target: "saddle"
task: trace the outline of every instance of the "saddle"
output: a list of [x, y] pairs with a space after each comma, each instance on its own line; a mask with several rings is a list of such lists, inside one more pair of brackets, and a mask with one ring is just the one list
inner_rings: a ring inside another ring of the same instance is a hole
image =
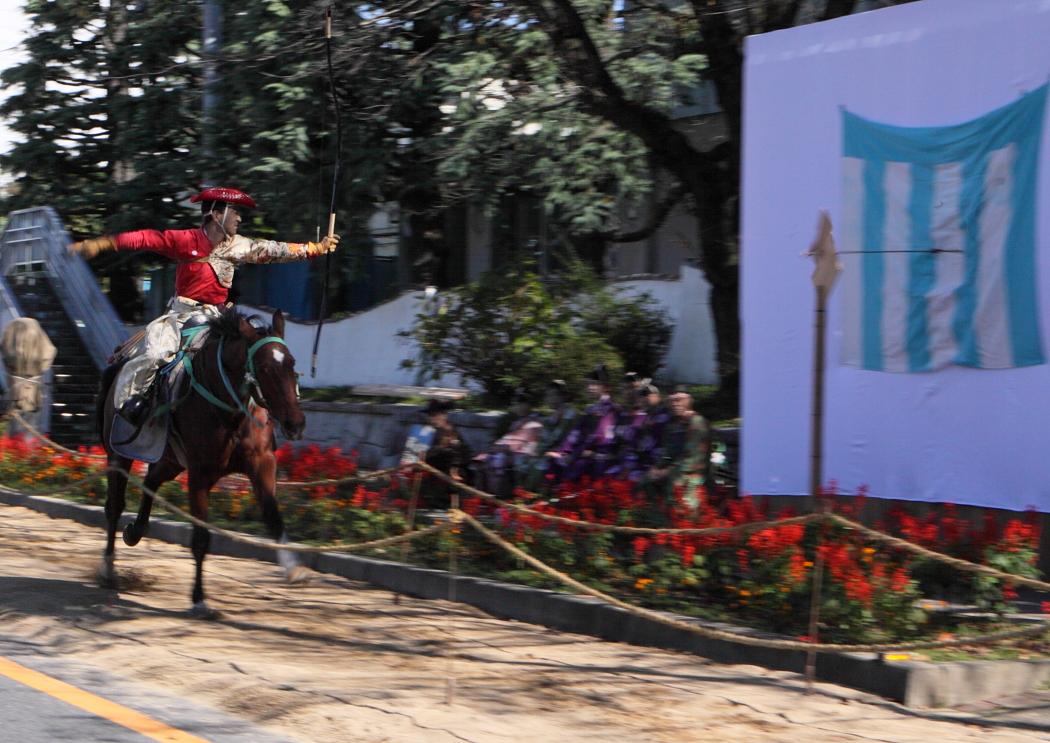
[[[183, 326], [181, 333], [181, 346], [173, 359], [160, 368], [149, 394], [150, 412], [145, 422], [137, 428], [118, 415], [114, 415], [110, 433], [110, 446], [117, 454], [148, 463], [157, 462], [163, 455], [169, 436], [171, 412], [186, 394], [186, 383], [185, 360], [194, 356], [204, 344], [208, 334], [208, 317], [203, 314], [192, 316]], [[126, 344], [118, 351], [122, 352], [132, 348]]]

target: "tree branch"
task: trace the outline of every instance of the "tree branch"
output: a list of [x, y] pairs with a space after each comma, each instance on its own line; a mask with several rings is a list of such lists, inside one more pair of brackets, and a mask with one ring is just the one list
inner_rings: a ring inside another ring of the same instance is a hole
[[638, 137], [653, 153], [658, 165], [673, 173], [681, 181], [696, 185], [716, 179], [716, 162], [705, 153], [693, 147], [686, 136], [675, 128], [670, 118], [661, 112], [630, 100], [609, 73], [581, 16], [571, 0], [548, 0], [531, 0], [524, 0], [542, 24], [553, 45], [564, 74], [578, 86], [581, 107], [598, 117], [603, 118]]
[[668, 192], [652, 212], [649, 223], [642, 227], [627, 233], [617, 233], [612, 231], [599, 233], [600, 237], [610, 242], [625, 243], [634, 242], [648, 238], [662, 225], [674, 207], [681, 200], [685, 190], [683, 184], [677, 182]]

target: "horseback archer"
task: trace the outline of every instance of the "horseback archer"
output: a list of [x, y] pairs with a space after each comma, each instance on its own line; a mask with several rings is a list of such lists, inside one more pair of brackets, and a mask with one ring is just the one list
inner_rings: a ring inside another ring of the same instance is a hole
[[172, 359], [180, 347], [182, 326], [191, 316], [201, 314], [215, 318], [229, 305], [228, 298], [237, 265], [289, 262], [327, 254], [335, 250], [340, 236], [331, 234], [316, 242], [297, 243], [248, 238], [237, 233], [245, 212], [257, 204], [248, 194], [233, 188], [218, 187], [206, 189], [191, 197], [190, 202], [201, 204], [202, 222], [199, 228], [176, 230], [138, 230], [86, 240], [72, 244], [69, 249], [89, 259], [106, 250], [152, 251], [176, 261], [175, 296], [170, 300], [167, 311], [148, 325], [141, 340], [123, 352], [128, 359], [116, 381], [115, 403], [121, 416], [136, 428], [146, 420], [150, 411], [150, 392], [160, 367]]

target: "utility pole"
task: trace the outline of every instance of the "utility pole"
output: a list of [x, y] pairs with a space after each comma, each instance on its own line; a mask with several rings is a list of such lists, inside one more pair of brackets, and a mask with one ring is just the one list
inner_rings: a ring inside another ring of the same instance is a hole
[[222, 47], [223, 23], [221, 0], [202, 0], [203, 27], [202, 34], [203, 78], [202, 109], [202, 147], [204, 162], [201, 171], [203, 181], [201, 185], [214, 185], [217, 174], [214, 169], [216, 154], [217, 111], [219, 107], [218, 80], [218, 58]]

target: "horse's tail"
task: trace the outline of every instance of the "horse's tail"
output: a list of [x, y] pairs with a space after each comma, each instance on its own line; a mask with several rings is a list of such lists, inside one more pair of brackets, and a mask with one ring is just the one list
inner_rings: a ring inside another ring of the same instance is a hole
[[95, 413], [96, 429], [99, 441], [105, 442], [105, 416], [106, 404], [116, 377], [126, 361], [121, 361], [108, 366], [101, 372], [98, 392], [95, 403]]

